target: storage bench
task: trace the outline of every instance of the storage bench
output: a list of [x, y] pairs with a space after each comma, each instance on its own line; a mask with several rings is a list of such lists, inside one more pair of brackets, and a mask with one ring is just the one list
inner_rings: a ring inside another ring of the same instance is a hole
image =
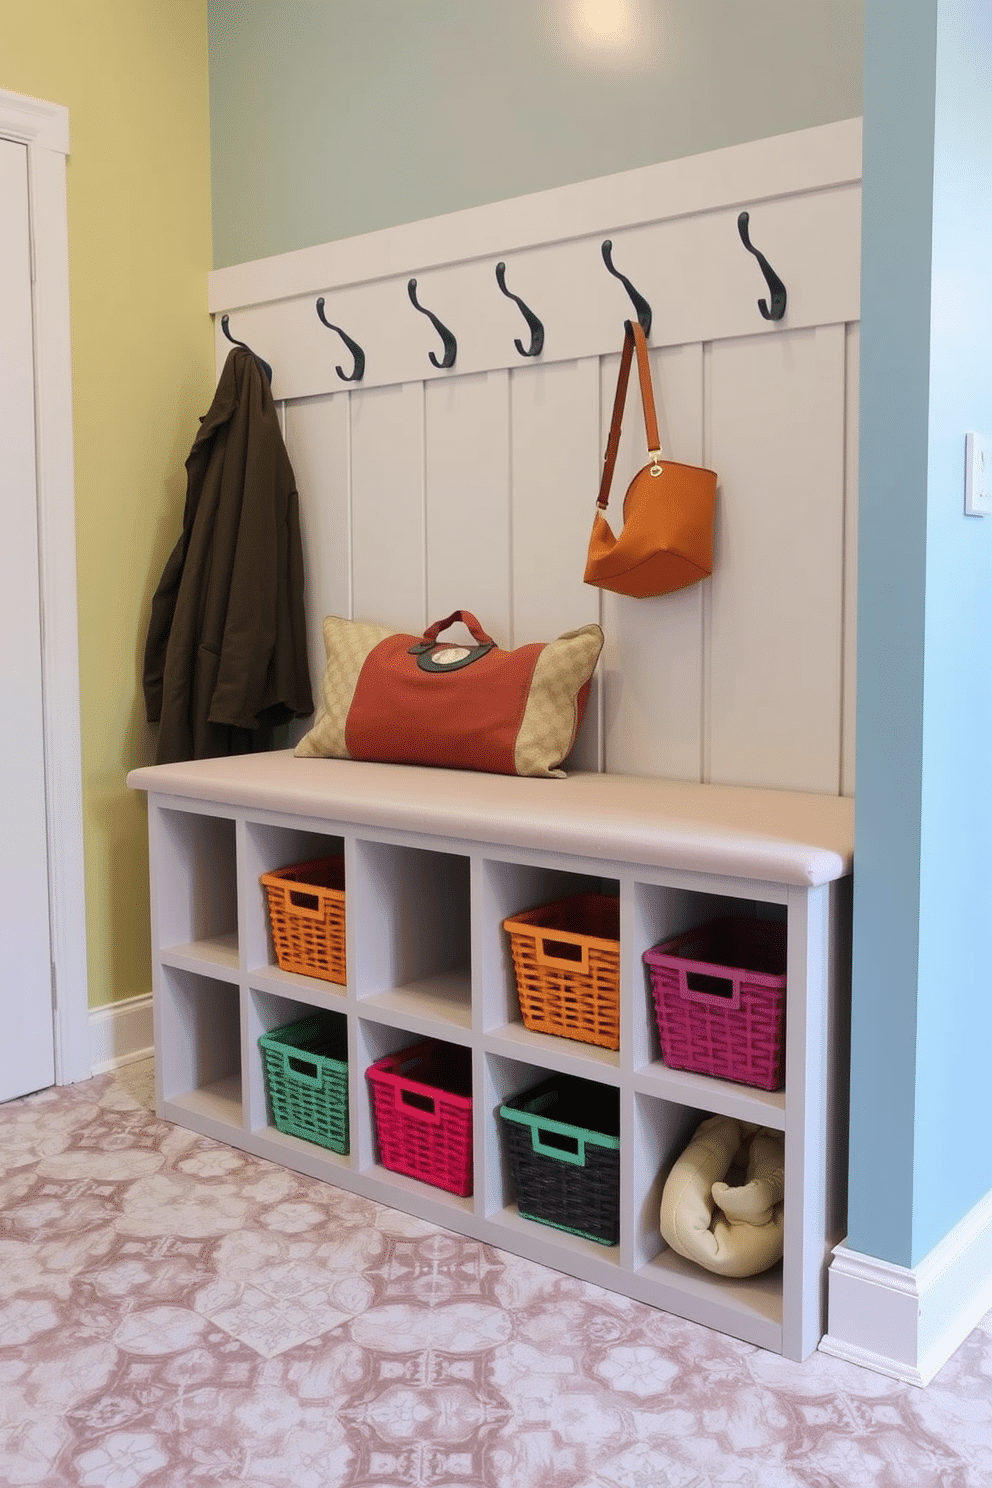
[[[843, 798], [581, 773], [550, 781], [343, 761], [295, 759], [289, 751], [137, 769], [128, 782], [149, 796], [157, 1098], [160, 1116], [249, 1152], [795, 1359], [807, 1357], [822, 1336], [825, 1256], [844, 1232], [842, 1160], [847, 1104], [842, 1052], [848, 1008], [853, 802]], [[784, 1089], [768, 1091], [663, 1064], [644, 951], [724, 913], [780, 921], [788, 934]], [[764, 1275], [735, 1282], [703, 1272], [665, 1247], [657, 1215], [665, 1176], [702, 1119], [717, 1113], [785, 1131], [786, 1233], [784, 1262]], [[500, 1147], [499, 1108], [552, 1074], [574, 1076], [616, 1089], [620, 1113], [619, 1240], [609, 1247], [519, 1214]], [[620, 1048], [603, 1047], [528, 1029], [521, 1018], [505, 919], [571, 894], [616, 893], [620, 906]], [[461, 1046], [472, 1070], [474, 1192], [466, 1198], [387, 1170], [378, 1160], [365, 1071], [423, 1038]], [[328, 1150], [271, 1124], [258, 1038], [320, 1010], [341, 1012], [347, 1022], [350, 1137], [346, 1154]], [[280, 968], [272, 944], [261, 876], [285, 865], [344, 854], [348, 983], [341, 985]]]

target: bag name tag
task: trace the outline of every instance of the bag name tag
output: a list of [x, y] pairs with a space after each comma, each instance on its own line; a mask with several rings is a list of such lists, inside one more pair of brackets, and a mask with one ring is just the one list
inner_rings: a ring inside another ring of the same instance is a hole
[[416, 657], [418, 666], [422, 671], [430, 673], [441, 673], [459, 670], [479, 660], [494, 648], [494, 642], [469, 647], [423, 642], [410, 648], [408, 654]]

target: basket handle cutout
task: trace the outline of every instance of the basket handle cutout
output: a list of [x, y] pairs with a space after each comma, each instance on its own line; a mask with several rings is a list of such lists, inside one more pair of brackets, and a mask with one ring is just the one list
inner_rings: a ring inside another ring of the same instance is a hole
[[320, 918], [322, 914], [320, 899], [318, 895], [299, 890], [289, 889], [287, 895], [290, 904], [302, 914], [315, 918]]
[[684, 979], [685, 996], [691, 1001], [702, 1004], [724, 1004], [728, 1010], [739, 1010], [741, 990], [739, 977], [721, 977], [694, 971], [686, 971], [682, 974]]
[[398, 1086], [396, 1093], [396, 1101], [397, 1109], [401, 1106], [409, 1108], [408, 1114], [432, 1124], [439, 1124], [441, 1118], [437, 1100], [427, 1095]]
[[719, 977], [700, 973], [691, 972], [687, 974], [687, 985], [690, 991], [705, 993], [709, 995], [728, 999], [733, 997], [734, 985], [732, 978]]
[[536, 954], [539, 963], [552, 967], [560, 967], [583, 974], [588, 973], [588, 946], [581, 941], [561, 940], [551, 936], [537, 937]]
[[534, 1151], [545, 1156], [581, 1167], [585, 1167], [585, 1142], [583, 1138], [570, 1136], [566, 1134], [548, 1131], [543, 1136], [538, 1125], [534, 1124], [531, 1129], [532, 1133], [532, 1144]]
[[284, 1064], [286, 1076], [295, 1078], [319, 1089], [322, 1084], [320, 1067], [313, 1062], [302, 1059], [297, 1055], [284, 1053]]

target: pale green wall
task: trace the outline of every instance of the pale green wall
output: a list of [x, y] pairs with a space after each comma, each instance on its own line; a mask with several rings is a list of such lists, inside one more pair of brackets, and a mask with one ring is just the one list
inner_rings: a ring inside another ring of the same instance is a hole
[[[861, 114], [862, 0], [209, 0], [214, 263], [224, 266], [484, 203]], [[590, 25], [607, 23], [607, 36], [590, 42]]]

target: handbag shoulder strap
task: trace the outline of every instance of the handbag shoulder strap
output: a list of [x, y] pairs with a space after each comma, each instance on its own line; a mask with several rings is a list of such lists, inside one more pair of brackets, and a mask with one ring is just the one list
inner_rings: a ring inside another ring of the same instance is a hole
[[625, 324], [625, 335], [619, 369], [617, 386], [597, 506], [601, 511], [607, 508], [620, 438], [631, 363], [636, 348], [638, 369], [648, 453], [657, 462], [661, 452], [650, 367], [644, 330], [638, 322], [627, 320]]

